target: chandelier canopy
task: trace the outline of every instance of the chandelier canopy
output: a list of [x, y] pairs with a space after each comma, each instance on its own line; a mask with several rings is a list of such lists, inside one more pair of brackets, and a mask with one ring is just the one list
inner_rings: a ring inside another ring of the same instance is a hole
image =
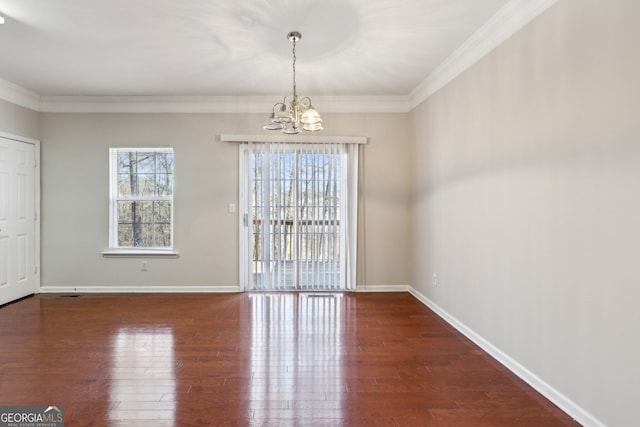
[[268, 115], [265, 125], [262, 127], [266, 130], [279, 130], [285, 134], [299, 134], [301, 130], [308, 131], [319, 131], [323, 130], [322, 123], [322, 119], [319, 114], [313, 107], [309, 97], [298, 97], [296, 85], [296, 43], [302, 38], [301, 32], [293, 31], [287, 34], [287, 38], [293, 45], [292, 53], [293, 59], [293, 97], [285, 96], [282, 102], [276, 103], [273, 107], [272, 113]]

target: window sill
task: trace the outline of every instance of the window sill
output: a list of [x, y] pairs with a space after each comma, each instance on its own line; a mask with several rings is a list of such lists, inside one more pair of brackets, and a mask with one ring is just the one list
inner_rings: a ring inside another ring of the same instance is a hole
[[180, 253], [170, 250], [159, 250], [143, 249], [139, 250], [117, 249], [110, 249], [102, 252], [102, 256], [105, 258], [178, 258]]

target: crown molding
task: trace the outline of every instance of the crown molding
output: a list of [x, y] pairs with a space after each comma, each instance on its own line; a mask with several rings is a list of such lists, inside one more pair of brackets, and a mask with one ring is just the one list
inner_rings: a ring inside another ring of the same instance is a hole
[[[442, 63], [407, 96], [313, 96], [314, 106], [324, 113], [405, 113], [410, 111], [458, 76], [558, 1], [559, 0], [511, 0]], [[0, 98], [20, 106], [41, 112], [68, 113], [263, 113], [271, 111], [273, 104], [280, 99], [275, 96], [43, 96], [6, 80], [0, 79]]]
[[[263, 114], [270, 111], [281, 98], [275, 96], [43, 96], [11, 82], [0, 78], [0, 99], [39, 112], [66, 113], [258, 113]], [[410, 99], [406, 96], [383, 96], [313, 96], [314, 106], [326, 113], [404, 113], [410, 110]]]
[[457, 77], [508, 39], [549, 8], [559, 0], [511, 0], [457, 49], [410, 93], [410, 111]]
[[[44, 112], [87, 113], [258, 113], [263, 114], [272, 110], [274, 104], [282, 99], [277, 96], [42, 96], [38, 110]], [[402, 112], [409, 111], [410, 102], [407, 96], [313, 96], [314, 106], [325, 113]]]
[[41, 112], [66, 113], [255, 113], [268, 111], [273, 107], [274, 101], [266, 97], [200, 96], [43, 96], [40, 108]]
[[[405, 113], [410, 111], [411, 107], [411, 103], [408, 96], [383, 96], [327, 96], [313, 97], [313, 101], [314, 107], [323, 112], [332, 113]], [[271, 104], [269, 112], [272, 106]]]
[[24, 107], [36, 111], [40, 111], [41, 105], [41, 97], [36, 93], [11, 82], [0, 78], [0, 99], [7, 101], [16, 105]]

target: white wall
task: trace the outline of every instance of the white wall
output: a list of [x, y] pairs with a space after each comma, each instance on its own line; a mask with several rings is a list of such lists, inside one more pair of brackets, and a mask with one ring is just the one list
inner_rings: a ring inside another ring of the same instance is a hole
[[[639, 420], [636, 404], [639, 383], [640, 325], [640, 125], [640, 3], [629, 0], [562, 0], [411, 113], [414, 126], [413, 254], [413, 283], [416, 290], [555, 390], [556, 394], [586, 411], [584, 423], [628, 426]], [[438, 275], [439, 287], [431, 284], [434, 272]]]
[[[44, 113], [42, 125], [42, 286], [48, 291], [78, 289], [83, 290], [164, 289], [179, 290], [191, 286], [227, 290], [238, 286], [238, 214], [228, 214], [228, 203], [238, 203], [238, 149], [236, 144], [215, 142], [219, 134], [248, 134], [261, 132], [262, 115], [250, 114], [64, 114]], [[363, 172], [366, 180], [361, 204], [366, 210], [366, 277], [361, 263], [358, 278], [360, 288], [365, 276], [370, 286], [389, 286], [408, 285], [410, 277], [410, 261], [408, 240], [410, 211], [408, 118], [406, 114], [325, 114], [326, 128], [322, 135], [363, 135], [371, 138], [364, 150]], [[140, 271], [141, 259], [104, 259], [100, 253], [108, 247], [108, 148], [112, 146], [159, 146], [174, 146], [175, 154], [175, 247], [180, 254], [179, 259], [148, 259], [148, 272]], [[395, 246], [392, 255], [386, 250], [389, 243]]]

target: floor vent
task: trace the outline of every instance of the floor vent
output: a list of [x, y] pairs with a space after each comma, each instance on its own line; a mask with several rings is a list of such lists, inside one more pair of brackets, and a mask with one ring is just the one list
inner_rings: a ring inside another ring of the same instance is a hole
[[58, 299], [69, 298], [78, 298], [81, 296], [77, 294], [70, 294], [68, 295], [61, 295], [57, 297]]
[[334, 294], [311, 294], [307, 295], [307, 298], [336, 298], [336, 295]]

